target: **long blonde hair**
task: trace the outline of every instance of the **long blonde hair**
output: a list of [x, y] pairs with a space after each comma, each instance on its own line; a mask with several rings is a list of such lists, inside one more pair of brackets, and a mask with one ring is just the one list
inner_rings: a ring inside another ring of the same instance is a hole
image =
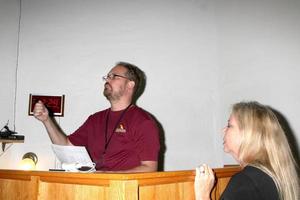
[[276, 185], [280, 199], [285, 200], [293, 200], [299, 199], [299, 180], [296, 169], [297, 165], [294, 159], [286, 136], [276, 116], [270, 108], [257, 102], [239, 102], [241, 103], [234, 104], [232, 110], [232, 115], [236, 118], [239, 128], [242, 133], [242, 142], [239, 151], [238, 158], [242, 166], [251, 165], [256, 167], [262, 170], [271, 176]]

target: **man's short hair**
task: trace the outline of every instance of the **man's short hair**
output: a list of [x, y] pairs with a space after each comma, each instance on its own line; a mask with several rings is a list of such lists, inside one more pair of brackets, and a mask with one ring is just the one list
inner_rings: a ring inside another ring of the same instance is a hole
[[146, 80], [146, 77], [143, 71], [141, 70], [135, 65], [125, 62], [119, 62], [115, 65], [118, 66], [122, 66], [126, 68], [127, 70], [127, 72], [125, 74], [128, 79], [135, 82], [134, 91], [134, 96], [137, 98], [141, 95], [144, 89]]

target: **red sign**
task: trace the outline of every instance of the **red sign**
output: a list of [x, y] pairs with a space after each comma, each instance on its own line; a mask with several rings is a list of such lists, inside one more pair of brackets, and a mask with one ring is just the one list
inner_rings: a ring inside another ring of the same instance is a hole
[[33, 112], [34, 106], [39, 100], [43, 102], [51, 114], [55, 116], [63, 116], [64, 114], [64, 95], [60, 96], [52, 96], [38, 95], [34, 95], [30, 94], [29, 99], [29, 115], [33, 115]]

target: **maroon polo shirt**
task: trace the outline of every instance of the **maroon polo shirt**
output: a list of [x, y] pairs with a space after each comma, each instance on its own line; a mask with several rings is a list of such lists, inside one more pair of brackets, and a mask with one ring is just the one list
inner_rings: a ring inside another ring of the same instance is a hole
[[[124, 113], [124, 110], [114, 112], [108, 109], [98, 112], [92, 115], [86, 120], [84, 124], [68, 137], [72, 144], [78, 146], [85, 146], [90, 155], [92, 160], [96, 163], [96, 170], [108, 170], [110, 171], [131, 169], [140, 165], [142, 161], [157, 161], [160, 146], [159, 141], [159, 132], [156, 123], [148, 113], [136, 106], [129, 107]], [[105, 151], [105, 143], [107, 147]]]

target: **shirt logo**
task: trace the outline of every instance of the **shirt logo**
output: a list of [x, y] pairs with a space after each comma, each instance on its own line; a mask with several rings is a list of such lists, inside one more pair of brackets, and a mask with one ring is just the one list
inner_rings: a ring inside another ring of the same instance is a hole
[[116, 129], [115, 132], [121, 134], [122, 133], [126, 133], [126, 129], [125, 129], [123, 124], [120, 123]]

